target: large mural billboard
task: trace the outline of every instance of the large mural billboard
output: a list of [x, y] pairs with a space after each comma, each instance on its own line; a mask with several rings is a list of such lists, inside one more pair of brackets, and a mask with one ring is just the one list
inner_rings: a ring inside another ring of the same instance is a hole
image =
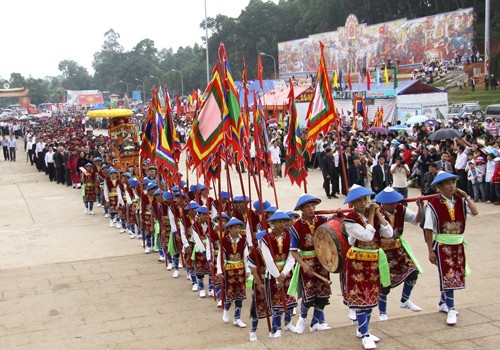
[[473, 47], [473, 8], [468, 8], [451, 12], [409, 20], [403, 19], [372, 25], [360, 24], [355, 15], [349, 15], [346, 21], [345, 27], [339, 27], [337, 31], [312, 35], [307, 38], [278, 43], [280, 78], [287, 78], [293, 75], [297, 77], [310, 74], [315, 75], [319, 64], [319, 41], [323, 42], [325, 46], [325, 57], [328, 69], [355, 72], [361, 72], [364, 68], [381, 67], [390, 60], [394, 63], [399, 62], [399, 66], [407, 66], [419, 64], [424, 60], [439, 59], [452, 59], [457, 52], [461, 56], [466, 53], [471, 54]]

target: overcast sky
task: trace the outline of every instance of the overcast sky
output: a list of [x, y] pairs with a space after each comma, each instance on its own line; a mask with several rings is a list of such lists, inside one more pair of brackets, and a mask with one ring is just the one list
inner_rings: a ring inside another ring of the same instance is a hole
[[[58, 64], [65, 59], [74, 60], [93, 74], [91, 65], [94, 53], [100, 50], [104, 39], [104, 33], [111, 28], [120, 34], [120, 44], [128, 51], [143, 39], [149, 38], [153, 40], [157, 49], [172, 48], [175, 52], [179, 46], [192, 46], [196, 42], [200, 44], [205, 31], [199, 27], [205, 16], [204, 0], [147, 0], [138, 1], [96, 0], [74, 1], [50, 0], [43, 1], [37, 0], [14, 1], [8, 0], [0, 3], [2, 32], [0, 36], [0, 78], [9, 79], [12, 72], [20, 73], [25, 77], [41, 78], [59, 75]], [[207, 0], [207, 16], [212, 17], [221, 14], [231, 17], [238, 17], [240, 13], [248, 4], [250, 0]]]

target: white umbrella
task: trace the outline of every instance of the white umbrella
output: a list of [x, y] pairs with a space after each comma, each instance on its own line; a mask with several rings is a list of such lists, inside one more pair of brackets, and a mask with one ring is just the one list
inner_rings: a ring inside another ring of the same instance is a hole
[[410, 118], [406, 121], [406, 124], [415, 124], [427, 121], [429, 118], [423, 115], [416, 115]]

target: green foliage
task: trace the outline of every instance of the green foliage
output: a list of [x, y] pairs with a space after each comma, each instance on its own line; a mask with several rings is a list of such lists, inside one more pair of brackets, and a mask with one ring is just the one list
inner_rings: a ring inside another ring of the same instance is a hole
[[448, 93], [448, 100], [450, 105], [470, 101], [477, 101], [481, 105], [482, 109], [486, 109], [487, 105], [499, 103], [500, 95], [500, 89], [485, 91], [484, 86], [480, 85], [481, 86], [476, 86], [475, 92], [472, 92], [470, 87], [466, 87], [462, 90], [454, 91]]
[[[218, 55], [219, 43], [224, 42], [234, 78], [240, 80], [242, 65], [242, 57], [245, 56], [249, 79], [257, 78], [257, 58], [260, 51], [274, 57], [278, 65], [277, 43], [302, 38], [312, 34], [336, 30], [339, 26], [344, 26], [347, 16], [353, 12], [361, 23], [373, 24], [405, 17], [411, 19], [455, 10], [459, 8], [474, 7], [476, 12], [475, 37], [476, 46], [482, 52], [484, 31], [484, 1], [476, 0], [457, 0], [453, 1], [437, 0], [281, 0], [278, 5], [271, 1], [251, 0], [236, 19], [221, 15], [206, 20], [209, 31], [209, 68], [211, 72]], [[113, 92], [123, 95], [128, 87], [129, 91], [144, 89], [149, 98], [153, 86], [158, 84], [157, 77], [175, 94], [180, 94], [183, 80], [185, 94], [189, 94], [193, 88], [203, 90], [206, 85], [206, 60], [205, 53], [206, 37], [202, 45], [180, 47], [175, 51], [170, 48], [156, 48], [153, 40], [147, 38], [143, 39], [130, 51], [126, 51], [120, 43], [120, 34], [110, 28], [104, 35], [104, 40], [100, 50], [95, 53], [92, 65], [95, 71], [94, 76], [89, 75], [86, 69], [73, 60], [62, 60], [59, 65], [62, 76], [43, 80], [27, 79], [14, 72], [9, 81], [13, 87], [30, 85], [33, 102], [59, 102], [64, 89], [96, 89]], [[500, 11], [495, 11], [500, 5], [500, 0], [491, 0], [492, 17], [491, 37], [500, 37]], [[273, 61], [270, 57], [262, 56], [265, 78], [271, 78], [274, 72]], [[491, 70], [500, 75], [500, 56], [491, 61]], [[204, 20], [199, 27], [204, 28]], [[144, 86], [137, 79], [144, 81]]]

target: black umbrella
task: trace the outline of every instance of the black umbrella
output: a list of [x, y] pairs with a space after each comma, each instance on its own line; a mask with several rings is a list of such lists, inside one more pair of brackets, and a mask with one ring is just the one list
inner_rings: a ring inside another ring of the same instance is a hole
[[436, 141], [448, 139], [452, 139], [456, 137], [460, 138], [464, 135], [461, 131], [454, 129], [448, 128], [444, 128], [446, 129], [440, 129], [434, 132], [429, 136], [429, 140], [434, 141]]

